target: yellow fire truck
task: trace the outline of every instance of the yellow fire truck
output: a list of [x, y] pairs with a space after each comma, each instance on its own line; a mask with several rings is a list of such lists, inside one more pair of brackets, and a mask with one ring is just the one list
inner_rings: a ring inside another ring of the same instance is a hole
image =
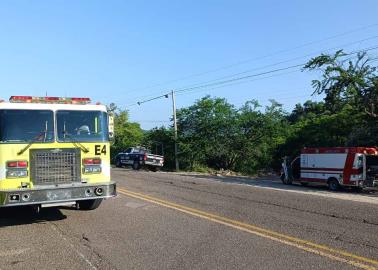
[[107, 112], [106, 106], [98, 104], [90, 104], [90, 98], [30, 97], [32, 96], [12, 96], [8, 102], [0, 101], [0, 207], [32, 205], [38, 210], [42, 207], [57, 206], [69, 204], [76, 204], [77, 208], [88, 210], [96, 209], [104, 199], [116, 196], [116, 186], [110, 177], [110, 145], [109, 141], [113, 135], [113, 119]]

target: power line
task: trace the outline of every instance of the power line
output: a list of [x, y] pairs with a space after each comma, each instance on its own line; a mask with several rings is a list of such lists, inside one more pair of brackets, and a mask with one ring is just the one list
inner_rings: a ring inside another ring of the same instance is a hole
[[[239, 77], [231, 79], [219, 81], [212, 83], [207, 83], [193, 87], [190, 87], [177, 90], [176, 93], [181, 93], [193, 90], [211, 87], [214, 86], [222, 85], [226, 84], [228, 87], [230, 83], [247, 79], [264, 75], [274, 73], [281, 71], [289, 70], [295, 68], [302, 67], [307, 63], [300, 63], [302, 64], [298, 64], [285, 67], [271, 70], [254, 74]], [[144, 103], [165, 97], [166, 99], [170, 93], [167, 93], [153, 98], [137, 102], [129, 105], [128, 107], [136, 105], [140, 105]], [[365, 52], [373, 50], [378, 49], [378, 46], [374, 46], [372, 47], [366, 48], [361, 50], [352, 52], [345, 55], [345, 56], [350, 55], [357, 54], [355, 53]], [[301, 69], [299, 69], [295, 71], [299, 71]], [[371, 59], [374, 60], [376, 59]]]
[[285, 75], [294, 73], [300, 71], [300, 69], [296, 70], [291, 71], [272, 75], [259, 78], [251, 79], [252, 80], [241, 81], [224, 85], [219, 86], [207, 89], [192, 90], [190, 91], [183, 92], [178, 94], [178, 96], [184, 95], [190, 93], [196, 93], [201, 92], [205, 90], [207, 90], [209, 91], [221, 88], [237, 85], [248, 83], [255, 81], [271, 78]]
[[[288, 59], [278, 62], [264, 66], [255, 68], [248, 70], [236, 73], [224, 76], [214, 79], [199, 83], [193, 84], [185, 87], [190, 87], [207, 83], [220, 80], [222, 79], [234, 77], [240, 75], [254, 71], [264, 69], [270, 67], [276, 66], [281, 64], [291, 62], [296, 60], [301, 59], [314, 55], [321, 53], [325, 51], [338, 50], [341, 48], [339, 47], [344, 47], [359, 43], [370, 40], [378, 38], [378, 35], [377, 35], [355, 41], [339, 45], [334, 47], [316, 51], [305, 55], [289, 59]], [[161, 91], [148, 95], [138, 97], [141, 98], [146, 98], [163, 93]], [[184, 87], [181, 87], [177, 89], [179, 90]]]
[[172, 121], [166, 120], [133, 120], [133, 122], [149, 123], [169, 123]]
[[347, 31], [331, 36], [318, 40], [306, 43], [290, 48], [277, 51], [276, 52], [257, 57], [247, 59], [228, 65], [227, 65], [210, 70], [198, 73], [193, 74], [179, 78], [159, 83], [154, 84], [146, 87], [139, 88], [129, 91], [129, 93], [144, 90], [153, 88], [173, 83], [174, 82], [180, 81], [216, 72], [227, 69], [244, 64], [277, 55], [288, 52], [319, 43], [330, 40], [350, 34], [378, 26], [378, 22], [374, 24], [372, 24]]
[[[276, 66], [285, 63], [304, 58], [314, 55], [319, 53], [319, 51], [311, 53], [310, 53], [303, 56], [297, 57], [290, 59], [271, 64], [265, 66], [252, 69], [233, 74], [224, 76], [219, 78], [204, 82], [203, 83], [211, 82], [216, 81], [227, 78], [233, 77], [247, 73], [251, 72], [252, 71], [263, 69], [269, 67]], [[348, 44], [354, 44], [359, 43], [359, 42], [368, 40], [378, 38], [378, 35], [369, 38], [353, 42]], [[342, 47], [346, 46], [345, 44], [343, 45], [337, 46], [326, 50], [326, 51], [340, 49], [340, 47]], [[370, 51], [371, 49], [375, 49], [378, 47], [370, 47], [372, 48], [367, 48], [363, 51]], [[362, 50], [356, 50], [358, 51], [353, 51], [348, 54], [353, 54], [357, 52], [359, 52]], [[194, 86], [198, 85], [198, 83], [193, 85]], [[181, 88], [177, 89], [180, 90], [180, 89]]]
[[[200, 88], [204, 88], [221, 84], [225, 84], [225, 83], [237, 81], [259, 76], [277, 72], [280, 71], [286, 70], [298, 67], [302, 67], [307, 63], [300, 63], [302, 64], [298, 64], [282, 68], [280, 68], [259, 73], [235, 78], [212, 83], [205, 84], [197, 86], [180, 89], [175, 92], [179, 92], [178, 93], [186, 91]], [[378, 49], [378, 46], [374, 46], [363, 50], [356, 51], [346, 54], [347, 55], [352, 55], [361, 52], [365, 52], [373, 50]]]
[[168, 98], [168, 95], [170, 94], [165, 94], [160, 96], [159, 96], [146, 100], [138, 102], [137, 102], [134, 104], [140, 105], [147, 102], [162, 98], [163, 97]]

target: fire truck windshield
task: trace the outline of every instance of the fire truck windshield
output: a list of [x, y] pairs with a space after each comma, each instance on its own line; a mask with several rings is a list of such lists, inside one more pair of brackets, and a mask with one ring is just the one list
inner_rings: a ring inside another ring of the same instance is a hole
[[109, 140], [108, 133], [107, 113], [100, 111], [75, 111], [61, 110], [56, 112], [56, 117], [57, 129], [58, 141], [65, 142], [77, 141], [78, 142], [104, 142]]
[[54, 141], [53, 112], [49, 110], [38, 110], [6, 109], [4, 110], [0, 110], [0, 143], [23, 143], [32, 141], [40, 143]]

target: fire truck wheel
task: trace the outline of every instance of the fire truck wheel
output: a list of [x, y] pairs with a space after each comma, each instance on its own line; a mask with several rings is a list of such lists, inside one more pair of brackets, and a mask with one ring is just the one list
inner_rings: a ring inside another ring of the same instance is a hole
[[338, 183], [337, 179], [333, 178], [330, 178], [328, 181], [328, 186], [329, 190], [334, 191], [338, 191], [340, 188], [339, 181]]
[[99, 207], [102, 201], [102, 199], [95, 199], [91, 200], [85, 200], [77, 202], [80, 210], [93, 210]]
[[132, 168], [134, 170], [139, 170], [140, 169], [140, 165], [139, 161], [135, 160], [133, 163]]
[[32, 205], [31, 208], [33, 212], [35, 215], [39, 215], [41, 210], [41, 206], [39, 205]]

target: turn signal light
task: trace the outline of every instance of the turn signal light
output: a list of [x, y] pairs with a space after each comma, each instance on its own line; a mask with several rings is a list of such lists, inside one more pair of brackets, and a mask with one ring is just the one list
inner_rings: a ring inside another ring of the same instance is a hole
[[22, 168], [26, 168], [28, 166], [28, 162], [26, 161], [19, 161], [17, 162], [18, 166], [18, 167]]
[[8, 161], [7, 163], [7, 167], [10, 168], [26, 168], [28, 166], [28, 162], [26, 161]]

